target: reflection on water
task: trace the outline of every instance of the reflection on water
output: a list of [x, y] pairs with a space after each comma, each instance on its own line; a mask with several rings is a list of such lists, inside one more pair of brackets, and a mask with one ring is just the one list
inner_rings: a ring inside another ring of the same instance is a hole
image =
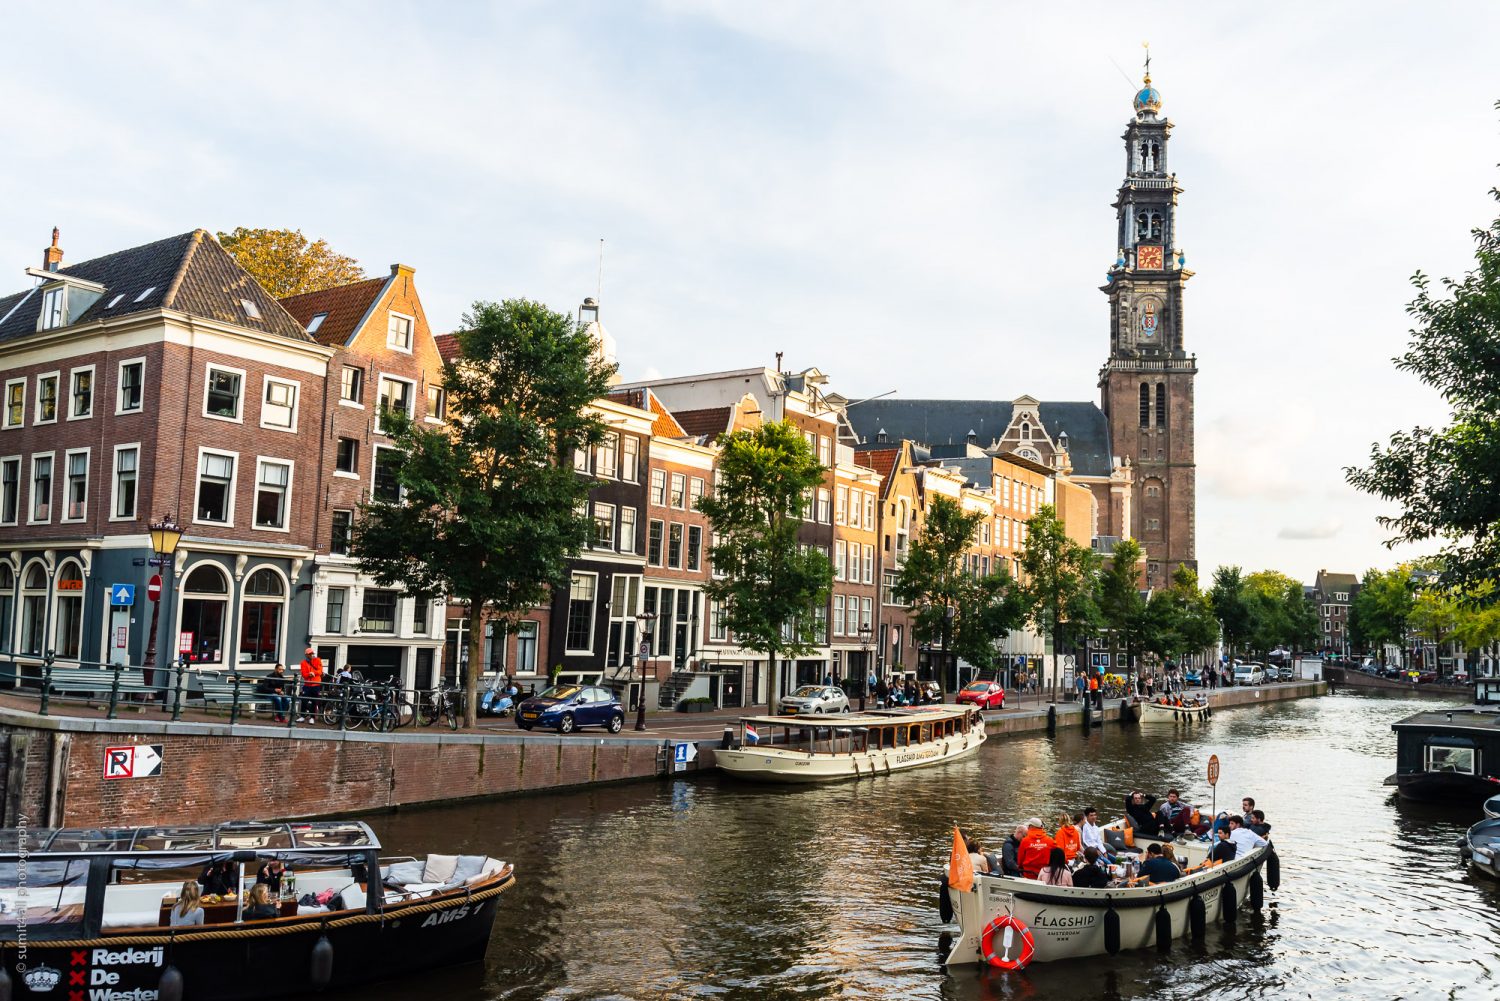
[[[1236, 998], [1500, 998], [1496, 949], [1500, 888], [1462, 866], [1453, 843], [1479, 813], [1399, 805], [1380, 782], [1394, 768], [1394, 738], [1388, 725], [1424, 703], [1344, 694], [1220, 712], [1194, 737], [1119, 728], [990, 742], [974, 760], [867, 782], [805, 789], [751, 786], [708, 778], [485, 803], [373, 818], [390, 852], [489, 852], [516, 862], [521, 883], [504, 899], [486, 967], [414, 988], [433, 997], [473, 999], [592, 998], [828, 998], [1039, 999], [1190, 998], [1221, 990]], [[1105, 815], [1117, 814], [1127, 789], [1179, 787], [1190, 800], [1208, 805], [1205, 764], [1212, 752], [1221, 758], [1220, 806], [1252, 794], [1269, 815], [1282, 860], [1282, 887], [1263, 915], [1243, 917], [1235, 934], [1212, 932], [1201, 947], [1180, 939], [1167, 957], [1150, 951], [1035, 967], [1021, 974], [938, 966], [937, 892], [954, 822], [998, 842], [1017, 820], [1097, 804]], [[411, 983], [375, 989], [377, 1001], [411, 996]]]

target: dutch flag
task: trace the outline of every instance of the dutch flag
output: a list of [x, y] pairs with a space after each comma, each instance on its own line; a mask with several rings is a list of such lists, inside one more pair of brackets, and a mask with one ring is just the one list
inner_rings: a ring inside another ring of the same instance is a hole
[[752, 724], [746, 723], [744, 726], [744, 739], [746, 744], [754, 745], [759, 743], [758, 732]]

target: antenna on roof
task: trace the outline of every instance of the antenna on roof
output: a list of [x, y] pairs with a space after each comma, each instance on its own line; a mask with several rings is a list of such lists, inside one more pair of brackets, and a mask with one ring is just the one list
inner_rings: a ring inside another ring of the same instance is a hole
[[596, 301], [602, 301], [602, 272], [604, 253], [604, 238], [600, 238], [599, 242], [598, 265], [596, 288]]

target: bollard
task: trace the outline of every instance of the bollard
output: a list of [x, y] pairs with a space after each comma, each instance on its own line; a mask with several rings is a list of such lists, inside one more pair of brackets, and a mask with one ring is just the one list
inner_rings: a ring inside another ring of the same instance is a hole
[[176, 686], [173, 703], [172, 722], [180, 721], [183, 690], [185, 680], [186, 662], [185, 658], [179, 661], [177, 669]]
[[115, 667], [111, 685], [107, 714], [106, 718], [113, 721], [117, 715], [118, 699], [121, 680], [121, 667]]
[[1092, 713], [1092, 706], [1089, 699], [1085, 698], [1082, 707], [1082, 726], [1086, 733], [1093, 727]]
[[1048, 707], [1047, 722], [1047, 732], [1049, 736], [1055, 736], [1057, 731], [1057, 713], [1056, 706], [1054, 705]]
[[49, 713], [50, 693], [50, 686], [55, 656], [55, 651], [49, 649], [44, 657], [41, 692], [41, 698], [39, 710], [40, 714], [44, 716]]
[[232, 693], [232, 697], [230, 721], [231, 727], [237, 723], [239, 707], [240, 687], [241, 678], [238, 674], [231, 675]]
[[1120, 706], [1120, 717], [1119, 721], [1122, 726], [1129, 726], [1133, 721], [1131, 717], [1131, 701], [1127, 698], [1122, 698]]

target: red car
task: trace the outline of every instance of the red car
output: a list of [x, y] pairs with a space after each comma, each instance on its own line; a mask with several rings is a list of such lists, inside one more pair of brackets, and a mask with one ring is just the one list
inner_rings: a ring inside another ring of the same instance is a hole
[[973, 704], [983, 709], [1003, 709], [1005, 704], [1005, 692], [1002, 685], [991, 681], [975, 681], [964, 687], [956, 696], [956, 702], [962, 704]]

